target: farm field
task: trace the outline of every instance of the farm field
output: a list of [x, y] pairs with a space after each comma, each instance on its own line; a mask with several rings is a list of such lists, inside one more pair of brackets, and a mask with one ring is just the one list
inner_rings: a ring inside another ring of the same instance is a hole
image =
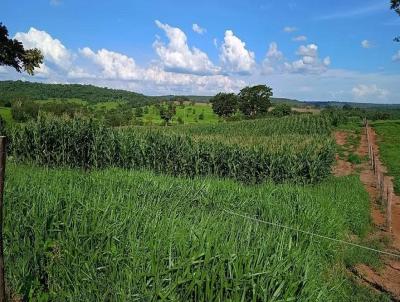
[[[348, 239], [351, 233], [363, 237], [370, 228], [368, 196], [357, 177], [331, 178], [315, 186], [275, 185], [270, 183], [260, 186], [244, 186], [233, 181], [204, 178], [187, 179], [156, 175], [150, 172], [109, 169], [86, 173], [78, 170], [40, 168], [36, 166], [9, 164], [7, 172], [5, 238], [7, 270], [7, 277], [15, 293], [37, 300], [110, 301], [163, 299], [185, 301], [239, 300], [354, 301], [382, 301], [383, 297], [376, 296], [351, 282], [345, 271], [345, 265], [376, 256], [349, 247], [296, 232], [265, 225], [233, 214], [239, 213], [340, 239]], [[19, 244], [11, 244], [17, 237]]]
[[[336, 147], [331, 137], [333, 129], [329, 117], [307, 115], [193, 126], [109, 128], [98, 122], [82, 119], [64, 119], [45, 117], [23, 124], [14, 124], [4, 129], [9, 138], [9, 153], [11, 160], [7, 169], [6, 261], [12, 264], [7, 273], [15, 294], [40, 300], [109, 300], [113, 301], [158, 299], [183, 301], [238, 300], [292, 300], [351, 301], [355, 297], [360, 301], [384, 301], [386, 296], [378, 295], [356, 284], [346, 269], [359, 262], [379, 267], [380, 261], [375, 253], [315, 237], [296, 231], [263, 224], [250, 218], [279, 224], [333, 238], [377, 246], [366, 237], [371, 228], [369, 197], [357, 175], [337, 178], [330, 176]], [[7, 244], [13, 238], [20, 238], [18, 245]], [[238, 139], [225, 139], [236, 135]]]
[[0, 34], [0, 302], [305, 302], [400, 302], [400, 85], [394, 84], [400, 80], [400, 36], [399, 32], [400, 0], [371, 1], [127, 1], [97, 1], [95, 6], [78, 0], [18, 1], [4, 0], [1, 5]]
[[400, 193], [400, 119], [395, 121], [384, 121], [374, 122], [372, 125], [376, 131], [379, 137], [378, 141], [381, 158], [388, 169], [388, 174], [394, 177], [394, 188], [397, 193]]

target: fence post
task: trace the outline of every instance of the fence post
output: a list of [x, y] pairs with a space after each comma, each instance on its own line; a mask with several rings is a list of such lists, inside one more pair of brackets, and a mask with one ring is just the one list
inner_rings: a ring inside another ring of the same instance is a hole
[[6, 136], [0, 136], [0, 302], [6, 302], [5, 281], [4, 270], [3, 239], [3, 206], [4, 184], [5, 175], [6, 153]]
[[390, 187], [388, 187], [387, 207], [387, 224], [388, 230], [391, 234], [392, 230], [392, 203], [393, 189], [391, 185]]

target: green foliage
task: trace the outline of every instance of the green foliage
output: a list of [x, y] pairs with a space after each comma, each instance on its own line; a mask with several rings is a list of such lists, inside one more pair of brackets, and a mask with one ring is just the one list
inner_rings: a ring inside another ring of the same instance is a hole
[[271, 185], [245, 187], [234, 182], [211, 179], [192, 180], [159, 176], [146, 172], [131, 172], [115, 169], [84, 173], [76, 170], [39, 168], [35, 166], [16, 166], [9, 163], [7, 173], [4, 231], [7, 282], [13, 292], [22, 296], [23, 300], [76, 301], [342, 301], [373, 301], [373, 294], [352, 286], [342, 264], [349, 250], [348, 246], [299, 233], [270, 226], [227, 213], [225, 209], [257, 218], [344, 240], [351, 231], [361, 237], [369, 228], [369, 199], [357, 176], [334, 179], [315, 186]]
[[160, 117], [166, 124], [167, 126], [170, 121], [171, 121], [173, 117], [176, 113], [176, 108], [174, 104], [173, 103], [169, 103], [167, 107], [165, 109], [165, 106], [162, 106], [160, 110]]
[[[191, 177], [209, 175], [235, 179], [243, 182], [258, 183], [270, 180], [277, 182], [293, 181], [304, 183], [315, 183], [329, 175], [334, 158], [334, 145], [330, 137], [301, 137], [296, 140], [297, 135], [283, 136], [282, 133], [293, 132], [293, 122], [311, 121], [311, 119], [297, 119], [293, 121], [281, 119], [283, 123], [279, 127], [274, 119], [270, 121], [270, 129], [277, 129], [276, 134], [264, 143], [259, 143], [264, 137], [252, 138], [248, 134], [247, 146], [239, 131], [244, 131], [248, 125], [237, 131], [237, 140], [224, 141], [223, 137], [229, 137], [229, 130], [225, 131], [222, 137], [206, 135], [207, 126], [203, 137], [194, 135], [185, 135], [174, 130], [168, 131], [141, 128], [127, 129], [116, 129], [108, 128], [98, 121], [86, 119], [61, 119], [49, 116], [40, 116], [38, 120], [19, 125], [12, 125], [8, 128], [9, 152], [15, 159], [53, 166], [65, 166], [87, 168], [119, 167], [131, 169], [148, 169], [158, 172]], [[316, 133], [322, 129], [322, 123], [314, 122], [297, 127], [299, 131]], [[268, 122], [258, 128], [261, 131], [268, 128]], [[258, 129], [254, 127], [250, 128], [253, 133]], [[305, 127], [319, 127], [314, 129], [305, 129]]]
[[292, 110], [290, 105], [286, 104], [282, 103], [284, 104], [279, 104], [275, 106], [271, 112], [272, 115], [277, 117], [281, 117], [288, 116], [292, 114]]
[[138, 117], [142, 117], [144, 113], [142, 107], [139, 107], [135, 109], [135, 116]]
[[38, 115], [39, 110], [39, 106], [35, 103], [32, 101], [28, 101], [20, 102], [22, 101], [17, 101], [12, 104], [11, 111], [12, 117], [15, 121], [20, 122], [25, 122], [31, 119], [36, 119]]
[[238, 94], [239, 100], [239, 108], [242, 113], [247, 117], [253, 118], [259, 115], [262, 115], [267, 113], [271, 103], [270, 97], [273, 95], [272, 88], [265, 85], [256, 85], [258, 86], [247, 87], [243, 88]]
[[212, 104], [212, 108], [214, 112], [215, 113], [219, 116], [224, 117], [224, 118], [229, 117], [235, 114], [237, 110], [238, 106], [238, 98], [235, 94], [231, 93], [218, 93], [218, 94], [211, 98], [209, 102]]
[[156, 97], [149, 97], [144, 95], [128, 91], [97, 87], [91, 85], [69, 84], [50, 84], [16, 81], [0, 81], [0, 89], [1, 93], [0, 98], [4, 101], [8, 101], [12, 102], [21, 98], [27, 98], [31, 100], [44, 100], [53, 98], [62, 99], [80, 99], [91, 104], [114, 101], [125, 102], [132, 107], [139, 107], [160, 102]]
[[8, 29], [0, 21], [0, 66], [10, 66], [14, 68], [17, 72], [25, 71], [32, 76], [34, 73], [34, 69], [39, 67], [43, 60], [43, 56], [39, 49], [36, 48], [32, 49], [25, 49], [22, 43], [15, 39], [10, 39], [8, 36]]

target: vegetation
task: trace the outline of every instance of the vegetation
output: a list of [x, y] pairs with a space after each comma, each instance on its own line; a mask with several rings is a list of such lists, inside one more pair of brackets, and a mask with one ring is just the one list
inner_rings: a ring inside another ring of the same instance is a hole
[[0, 66], [9, 66], [20, 72], [23, 70], [32, 76], [34, 73], [34, 69], [39, 67], [43, 60], [43, 56], [39, 49], [35, 48], [31, 49], [25, 49], [22, 43], [15, 39], [10, 39], [7, 27], [0, 22]]
[[287, 116], [292, 114], [292, 110], [290, 106], [291, 105], [285, 104], [284, 103], [276, 106], [272, 109], [271, 114], [276, 117], [282, 117]]
[[[132, 169], [140, 169], [144, 168], [159, 172], [192, 177], [198, 175], [212, 175], [237, 179], [241, 181], [258, 183], [270, 179], [276, 182], [282, 182], [290, 180], [298, 182], [317, 182], [330, 174], [330, 168], [334, 158], [334, 147], [330, 138], [324, 136], [299, 140], [294, 140], [292, 135], [286, 138], [282, 134], [289, 131], [288, 125], [295, 123], [303, 123], [303, 128], [299, 127], [299, 131], [316, 133], [322, 131], [319, 122], [308, 120], [285, 120], [280, 126], [277, 120], [266, 121], [258, 130], [268, 129], [276, 129], [275, 135], [265, 144], [255, 144], [250, 136], [247, 145], [233, 141], [225, 141], [206, 136], [197, 138], [174, 131], [159, 131], [155, 129], [138, 128], [126, 129], [114, 129], [105, 127], [101, 122], [85, 119], [63, 119], [41, 116], [38, 120], [12, 126], [7, 129], [9, 140], [9, 153], [16, 159], [48, 165], [78, 167], [86, 169], [108, 167], [112, 166]], [[229, 136], [229, 128], [226, 128], [225, 136]], [[258, 140], [263, 136], [261, 131]]]
[[219, 116], [224, 118], [229, 117], [235, 114], [238, 108], [238, 97], [233, 93], [219, 93], [209, 100], [212, 105], [212, 108], [215, 113]]
[[148, 172], [130, 172], [116, 169], [95, 171], [86, 173], [75, 170], [42, 168], [9, 164], [7, 172], [5, 238], [7, 275], [12, 291], [26, 300], [47, 301], [148, 301], [159, 300], [194, 301], [383, 301], [383, 297], [377, 296], [352, 284], [348, 278], [342, 263], [359, 259], [366, 252], [343, 245], [292, 231], [269, 226], [230, 214], [227, 210], [321, 234], [338, 239], [346, 239], [351, 232], [362, 237], [369, 229], [369, 205], [367, 195], [357, 176], [333, 179], [315, 186], [271, 185], [244, 187], [234, 182], [211, 179], [198, 179], [192, 180], [158, 176]]
[[159, 113], [160, 111], [160, 118], [164, 121], [167, 126], [171, 120], [176, 113], [176, 108], [174, 103], [170, 102], [166, 108], [165, 107], [161, 107]]
[[247, 117], [253, 118], [258, 115], [262, 115], [267, 113], [271, 103], [270, 97], [272, 96], [272, 88], [265, 85], [258, 85], [256, 86], [243, 88], [238, 95], [239, 99], [239, 108], [242, 113]]
[[400, 159], [399, 155], [400, 145], [400, 120], [396, 121], [385, 121], [375, 122], [372, 124], [377, 133], [379, 138], [378, 140], [380, 156], [383, 161], [385, 165], [388, 169], [389, 175], [394, 176], [394, 184], [396, 193], [400, 193]]
[[70, 84], [50, 84], [16, 81], [0, 81], [0, 89], [1, 93], [0, 98], [2, 102], [11, 102], [19, 100], [45, 100], [53, 98], [64, 99], [80, 99], [92, 103], [96, 103], [112, 101], [126, 102], [128, 104], [132, 107], [141, 107], [150, 104], [154, 104], [159, 102], [157, 98], [123, 90], [120, 90], [98, 87], [90, 85]]

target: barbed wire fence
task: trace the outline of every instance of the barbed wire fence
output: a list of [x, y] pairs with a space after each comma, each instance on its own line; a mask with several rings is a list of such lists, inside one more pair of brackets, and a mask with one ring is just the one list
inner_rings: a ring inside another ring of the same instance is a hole
[[386, 175], [386, 171], [383, 166], [378, 156], [378, 151], [374, 143], [374, 138], [370, 127], [367, 119], [365, 119], [364, 122], [368, 146], [369, 161], [375, 176], [376, 186], [378, 193], [378, 199], [385, 208], [386, 214], [386, 225], [388, 232], [392, 232], [392, 204], [394, 191], [393, 184], [390, 177]]

